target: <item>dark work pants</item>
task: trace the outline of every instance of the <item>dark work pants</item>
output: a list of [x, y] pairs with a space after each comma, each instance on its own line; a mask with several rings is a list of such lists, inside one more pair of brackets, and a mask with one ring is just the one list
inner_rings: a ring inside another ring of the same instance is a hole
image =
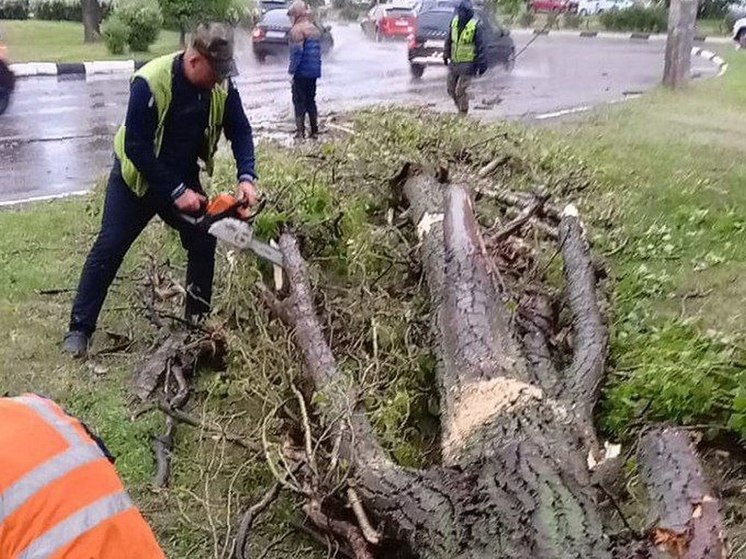
[[301, 123], [305, 123], [305, 115], [308, 114], [309, 118], [311, 135], [318, 133], [318, 121], [316, 101], [316, 78], [306, 78], [297, 76], [293, 78], [292, 87], [292, 97], [296, 121], [301, 129]]
[[82, 331], [90, 336], [95, 329], [97, 320], [110, 286], [128, 250], [152, 218], [157, 214], [169, 225], [179, 231], [182, 244], [188, 254], [186, 313], [187, 318], [209, 312], [214, 268], [216, 239], [179, 218], [174, 207], [170, 202], [159, 199], [149, 191], [142, 197], [137, 197], [122, 180], [119, 162], [116, 161], [109, 178], [104, 206], [101, 229], [84, 265], [71, 315], [70, 329]]

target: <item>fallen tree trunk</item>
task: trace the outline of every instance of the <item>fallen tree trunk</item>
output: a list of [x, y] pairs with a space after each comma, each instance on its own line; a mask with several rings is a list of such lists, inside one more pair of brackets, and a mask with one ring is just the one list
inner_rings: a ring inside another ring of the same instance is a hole
[[596, 300], [595, 281], [589, 248], [576, 210], [563, 211], [559, 229], [569, 304], [575, 332], [574, 357], [568, 368], [558, 373], [540, 333], [531, 331], [528, 344], [517, 330], [515, 317], [506, 302], [511, 297], [491, 266], [482, 241], [466, 186], [443, 186], [421, 175], [409, 178], [402, 188], [410, 203], [410, 215], [418, 233], [430, 297], [433, 338], [441, 400], [442, 465], [418, 472], [397, 466], [384, 454], [360, 405], [355, 380], [341, 375], [315, 312], [307, 267], [292, 236], [285, 234], [280, 240], [291, 295], [280, 303], [269, 296], [274, 311], [291, 327], [304, 360], [306, 377], [322, 397], [318, 412], [342, 439], [339, 455], [350, 464], [350, 479], [388, 538], [400, 542], [414, 556], [431, 559], [522, 558], [611, 558], [613, 550], [596, 503], [589, 468], [589, 454], [600, 459], [591, 417], [599, 392], [607, 349], [607, 335]]
[[650, 499], [650, 538], [659, 550], [679, 559], [722, 559], [727, 557], [721, 518], [718, 508], [719, 501], [708, 486], [687, 433], [673, 428], [655, 428], [648, 431], [642, 438], [639, 449], [639, 460], [642, 466], [641, 472], [643, 481], [647, 485]]

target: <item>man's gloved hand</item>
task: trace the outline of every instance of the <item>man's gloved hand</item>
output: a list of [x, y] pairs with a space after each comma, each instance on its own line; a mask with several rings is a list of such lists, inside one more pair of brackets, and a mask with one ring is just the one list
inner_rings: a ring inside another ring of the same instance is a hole
[[206, 197], [191, 189], [186, 189], [183, 194], [176, 199], [174, 203], [178, 210], [185, 213], [197, 214], [206, 203]]
[[249, 216], [251, 207], [255, 206], [259, 200], [258, 192], [255, 183], [248, 181], [241, 181], [237, 187], [237, 198], [242, 201], [246, 200], [248, 203], [248, 207], [240, 207], [237, 211], [240, 217], [245, 219]]
[[449, 57], [446, 55], [444, 55], [443, 58], [444, 65], [448, 66], [448, 65], [450, 61]]

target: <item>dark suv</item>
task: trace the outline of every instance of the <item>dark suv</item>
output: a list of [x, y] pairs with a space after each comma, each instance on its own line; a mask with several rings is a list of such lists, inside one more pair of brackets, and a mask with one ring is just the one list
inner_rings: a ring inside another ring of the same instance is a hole
[[[445, 40], [450, 31], [450, 25], [455, 11], [449, 7], [440, 7], [428, 10], [419, 14], [414, 34], [410, 35], [408, 42], [408, 57], [412, 75], [416, 78], [420, 78], [423, 74], [426, 67], [434, 65], [443, 65], [443, 56]], [[515, 49], [513, 41], [508, 30], [492, 22], [482, 9], [476, 9], [475, 14], [479, 19], [484, 34], [487, 63], [489, 68], [501, 65], [509, 72], [513, 66]]]

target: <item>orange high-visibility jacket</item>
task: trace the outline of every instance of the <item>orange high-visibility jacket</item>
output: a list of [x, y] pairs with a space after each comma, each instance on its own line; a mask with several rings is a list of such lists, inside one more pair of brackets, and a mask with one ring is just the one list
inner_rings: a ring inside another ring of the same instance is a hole
[[161, 559], [165, 558], [149, 526], [130, 500], [113, 466], [79, 421], [71, 417], [52, 401], [32, 394], [16, 398], [0, 398], [0, 559]]

